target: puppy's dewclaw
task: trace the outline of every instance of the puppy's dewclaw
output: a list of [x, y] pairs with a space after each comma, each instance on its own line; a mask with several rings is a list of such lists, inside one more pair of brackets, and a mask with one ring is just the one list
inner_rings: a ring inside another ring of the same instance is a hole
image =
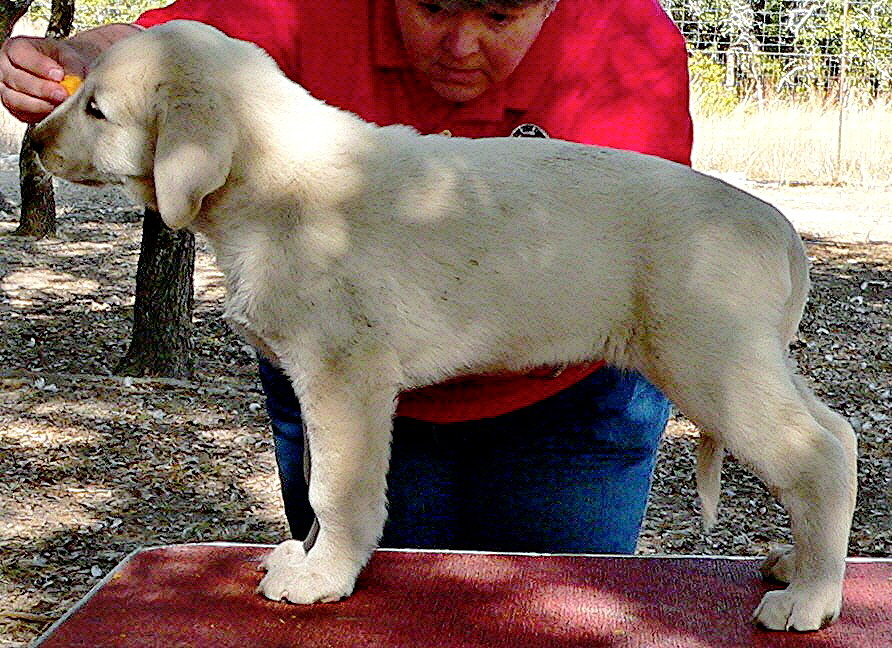
[[83, 82], [82, 78], [76, 75], [69, 75], [64, 76], [60, 83], [65, 89], [70, 97], [70, 96], [74, 95], [77, 90]]

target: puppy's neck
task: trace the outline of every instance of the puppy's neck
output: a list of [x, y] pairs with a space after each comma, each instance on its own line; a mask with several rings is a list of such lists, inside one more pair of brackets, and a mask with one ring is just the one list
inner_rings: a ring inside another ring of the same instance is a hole
[[[288, 81], [280, 88], [264, 97], [264, 105], [250, 118], [239, 117], [239, 123], [251, 125], [240, 134], [240, 151], [236, 154], [229, 184], [241, 184], [255, 200], [280, 199], [302, 209], [342, 203], [349, 200], [367, 181], [368, 157], [382, 155], [381, 128], [366, 122], [354, 115], [328, 105], [312, 97], [302, 87]], [[264, 196], [253, 190], [261, 188]]]

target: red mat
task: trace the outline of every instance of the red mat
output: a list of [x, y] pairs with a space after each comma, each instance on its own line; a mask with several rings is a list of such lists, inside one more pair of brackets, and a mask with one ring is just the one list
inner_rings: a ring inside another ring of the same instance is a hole
[[584, 646], [589, 647], [819, 647], [892, 646], [892, 561], [850, 561], [847, 568], [844, 611], [838, 623], [817, 633], [795, 634], [767, 632], [753, 627], [748, 617], [767, 588], [758, 578], [758, 561], [720, 558], [583, 557], [378, 551], [362, 575], [353, 596], [341, 603], [296, 606], [268, 601], [253, 592], [262, 575], [256, 568], [267, 547], [236, 545], [183, 545], [137, 551], [35, 644], [45, 648], [198, 648], [389, 647], [418, 646], [444, 648], [482, 646], [493, 648]]

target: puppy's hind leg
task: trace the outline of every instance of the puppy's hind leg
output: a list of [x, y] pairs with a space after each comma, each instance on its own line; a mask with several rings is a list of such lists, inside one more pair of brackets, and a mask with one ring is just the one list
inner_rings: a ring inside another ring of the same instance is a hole
[[[827, 430], [837, 438], [845, 451], [846, 461], [851, 475], [857, 476], [857, 439], [853, 429], [846, 419], [833, 411], [816, 397], [803, 378], [795, 374], [791, 366], [791, 371], [796, 387], [813, 417]], [[795, 566], [795, 552], [792, 546], [786, 545], [773, 550], [766, 559], [761, 569], [764, 578], [788, 584], [793, 577]], [[853, 489], [849, 506], [854, 511], [856, 493]]]
[[755, 621], [769, 629], [814, 630], [839, 615], [845, 559], [856, 487], [850, 452], [851, 441], [839, 425], [835, 433], [824, 426], [830, 419], [801, 390], [787, 364], [784, 350], [778, 340], [750, 330], [738, 332], [729, 346], [727, 336], [714, 336], [724, 344], [710, 350], [708, 340], [700, 339], [697, 346], [676, 343], [659, 351], [660, 367], [654, 367], [655, 381], [695, 424], [712, 434], [742, 461], [749, 465], [783, 504], [791, 518], [795, 550], [786, 569], [790, 584], [786, 589], [767, 593], [755, 613]]
[[[795, 374], [791, 366], [790, 372], [793, 376], [794, 384], [813, 417], [827, 430], [837, 438], [844, 448], [849, 469], [854, 476], [857, 472], [857, 437], [852, 427], [844, 417], [830, 409], [827, 405], [818, 399], [802, 377]], [[855, 494], [853, 491], [851, 505], [853, 509]]]

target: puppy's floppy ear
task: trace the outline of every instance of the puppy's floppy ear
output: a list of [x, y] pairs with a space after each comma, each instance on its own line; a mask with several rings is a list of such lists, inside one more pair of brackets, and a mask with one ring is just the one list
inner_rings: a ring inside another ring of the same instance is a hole
[[219, 100], [210, 94], [167, 102], [159, 108], [157, 125], [158, 129], [154, 165], [154, 182], [157, 207], [163, 221], [172, 229], [187, 227], [197, 214], [206, 196], [223, 185], [230, 173], [236, 140], [234, 124]]

